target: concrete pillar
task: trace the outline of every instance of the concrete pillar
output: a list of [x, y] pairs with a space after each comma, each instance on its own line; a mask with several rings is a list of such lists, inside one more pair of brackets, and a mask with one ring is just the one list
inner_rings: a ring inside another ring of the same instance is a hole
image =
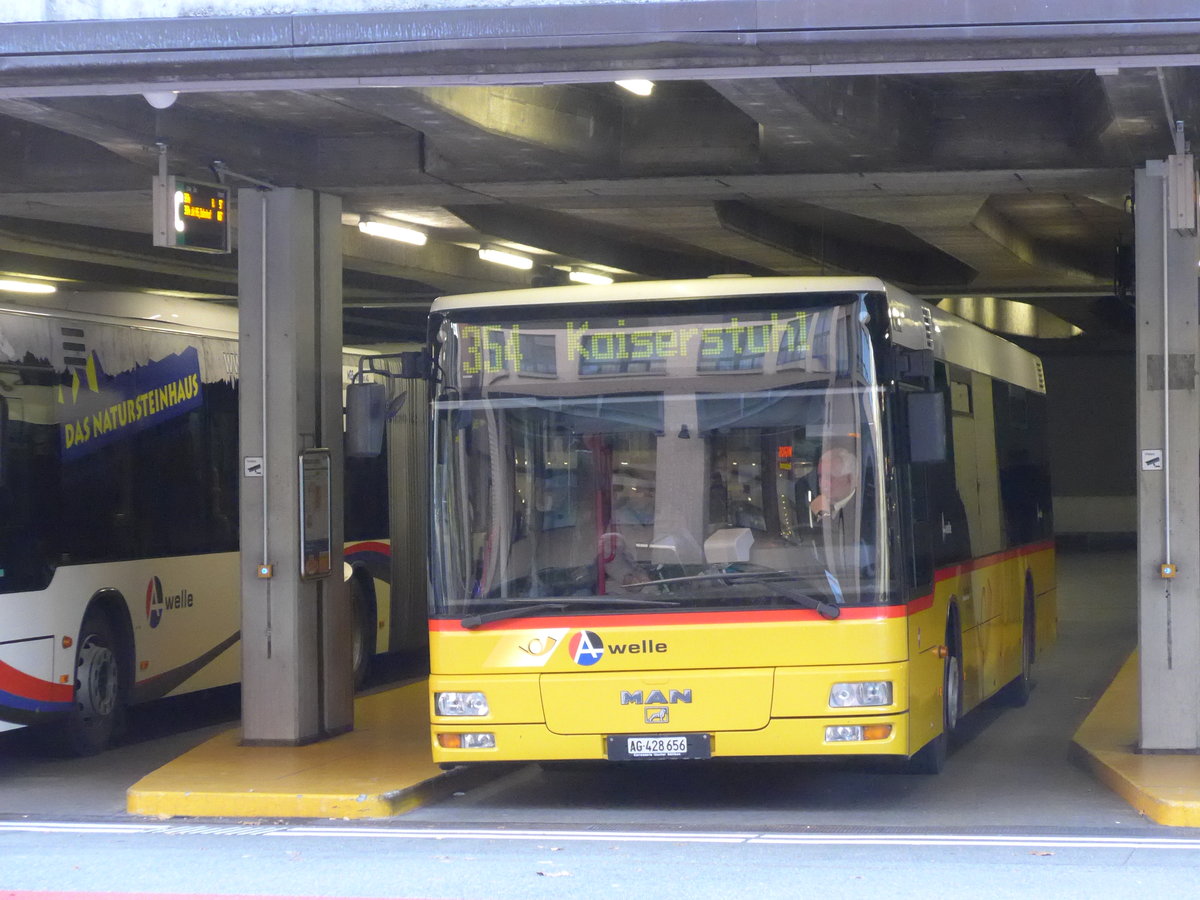
[[[240, 427], [241, 458], [242, 657], [243, 741], [248, 744], [303, 744], [352, 729], [353, 689], [350, 656], [351, 615], [343, 581], [342, 337], [340, 199], [296, 189], [242, 190], [238, 195]], [[314, 448], [329, 448], [328, 518], [312, 516], [324, 499], [325, 487], [304, 492], [309, 518], [308, 537], [319, 539], [302, 551], [300, 455]], [[328, 576], [305, 574], [304, 556], [312, 557], [321, 538], [328, 540]]]
[[[1195, 230], [1195, 199], [1186, 174], [1193, 171], [1193, 157], [1181, 155], [1164, 162], [1154, 161], [1135, 173], [1135, 212], [1137, 327], [1139, 566], [1139, 625], [1141, 692], [1141, 747], [1145, 752], [1194, 751], [1200, 748], [1200, 413], [1196, 370], [1200, 339], [1197, 317], [1197, 263], [1200, 247]], [[1185, 214], [1191, 205], [1191, 228]]]

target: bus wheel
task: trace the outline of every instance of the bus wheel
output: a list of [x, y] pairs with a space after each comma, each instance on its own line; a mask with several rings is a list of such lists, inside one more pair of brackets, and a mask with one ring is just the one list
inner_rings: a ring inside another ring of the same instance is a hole
[[1026, 705], [1032, 693], [1032, 671], [1035, 653], [1036, 637], [1032, 599], [1026, 598], [1021, 643], [1021, 670], [1017, 677], [1003, 688], [1000, 698], [1009, 705], [1019, 707]]
[[910, 758], [909, 771], [915, 774], [939, 774], [944, 768], [948, 753], [950, 737], [958, 727], [962, 706], [962, 667], [956, 630], [952, 625], [948, 627], [946, 642], [948, 652], [943, 661], [942, 709], [943, 724], [941, 733]]
[[348, 587], [351, 610], [351, 632], [352, 638], [351, 655], [354, 687], [357, 691], [364, 686], [376, 648], [375, 631], [375, 620], [373, 606], [359, 578], [355, 576], [350, 579]]
[[106, 749], [118, 731], [124, 713], [124, 699], [120, 645], [109, 617], [93, 609], [85, 616], [76, 648], [73, 710], [64, 721], [63, 734], [67, 747], [79, 756], [94, 755]]

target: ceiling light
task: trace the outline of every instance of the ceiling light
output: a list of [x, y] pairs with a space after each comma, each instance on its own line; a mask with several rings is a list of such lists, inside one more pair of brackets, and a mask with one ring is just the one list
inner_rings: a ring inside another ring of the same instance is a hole
[[168, 91], [148, 91], [143, 93], [144, 98], [153, 108], [161, 110], [169, 108], [176, 102], [179, 92], [167, 90]]
[[650, 96], [654, 88], [654, 82], [644, 79], [627, 79], [614, 82], [626, 90], [639, 96]]
[[572, 268], [568, 274], [568, 279], [574, 282], [592, 285], [607, 285], [613, 283], [613, 278], [602, 273], [586, 269]]
[[497, 248], [487, 246], [478, 248], [478, 256], [482, 260], [518, 269], [529, 270], [533, 268], [533, 260], [528, 257]]
[[45, 294], [55, 293], [57, 289], [54, 285], [46, 283], [21, 281], [6, 279], [0, 279], [0, 291]]
[[357, 224], [360, 232], [373, 236], [420, 246], [425, 245], [428, 239], [425, 233], [417, 230], [396, 224], [388, 223], [372, 220], [362, 220]]

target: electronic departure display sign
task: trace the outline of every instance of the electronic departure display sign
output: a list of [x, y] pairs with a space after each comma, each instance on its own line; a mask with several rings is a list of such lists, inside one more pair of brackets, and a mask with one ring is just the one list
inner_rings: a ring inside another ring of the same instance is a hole
[[227, 187], [186, 179], [175, 175], [154, 180], [154, 245], [210, 253], [230, 253], [230, 191]]

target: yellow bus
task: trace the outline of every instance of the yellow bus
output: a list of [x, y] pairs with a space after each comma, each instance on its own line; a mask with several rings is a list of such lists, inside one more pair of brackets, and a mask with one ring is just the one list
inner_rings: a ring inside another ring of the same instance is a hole
[[1035, 658], [1056, 636], [1055, 583], [1043, 372], [1037, 357], [875, 278], [736, 277], [524, 290], [443, 298], [431, 308], [433, 395], [430, 693], [433, 759], [445, 765], [492, 761], [639, 760], [868, 755], [906, 758], [914, 771], [939, 772], [960, 716], [998, 692], [1024, 703]]

